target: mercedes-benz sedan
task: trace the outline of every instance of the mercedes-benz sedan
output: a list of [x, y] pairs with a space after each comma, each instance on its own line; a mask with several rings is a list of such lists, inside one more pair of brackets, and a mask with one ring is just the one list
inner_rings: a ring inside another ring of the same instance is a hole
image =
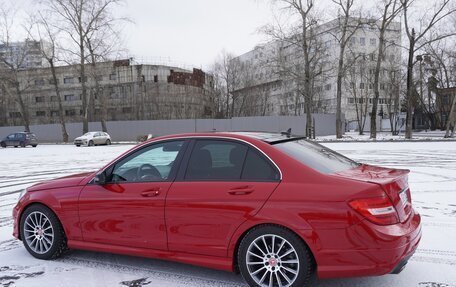
[[416, 249], [421, 237], [420, 215], [413, 209], [408, 180], [408, 170], [385, 168], [357, 163], [323, 146], [301, 138], [261, 133], [209, 133], [176, 135], [153, 139], [133, 148], [98, 171], [64, 177], [34, 185], [23, 192], [14, 212], [14, 236], [22, 241], [30, 254], [39, 259], [50, 259], [58, 257], [68, 248], [159, 258], [224, 270], [240, 272], [250, 286], [308, 286], [313, 278], [383, 275], [400, 272]]

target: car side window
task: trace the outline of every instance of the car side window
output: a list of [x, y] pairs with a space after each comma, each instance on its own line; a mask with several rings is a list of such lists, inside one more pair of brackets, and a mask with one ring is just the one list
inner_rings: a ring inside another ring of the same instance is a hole
[[15, 134], [11, 134], [6, 138], [11, 140], [15, 138]]
[[115, 164], [110, 176], [110, 181], [118, 183], [131, 182], [148, 182], [167, 181], [175, 164], [176, 159], [181, 151], [185, 141], [172, 141], [170, 142], [154, 144], [135, 152]]
[[218, 180], [240, 180], [244, 161], [248, 149], [245, 145], [230, 141], [218, 140], [197, 140], [191, 154], [188, 164], [185, 179], [194, 181], [199, 180], [205, 181]]
[[242, 180], [249, 181], [276, 181], [280, 180], [280, 175], [276, 167], [273, 166], [271, 162], [261, 155], [255, 150], [249, 148], [245, 162], [242, 174]]

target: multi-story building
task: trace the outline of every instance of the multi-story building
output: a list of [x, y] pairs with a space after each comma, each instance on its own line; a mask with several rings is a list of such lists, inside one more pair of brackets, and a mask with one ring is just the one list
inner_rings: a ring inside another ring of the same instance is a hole
[[[106, 121], [123, 120], [180, 119], [212, 117], [212, 77], [197, 68], [190, 71], [170, 66], [132, 64], [130, 60], [115, 61], [99, 63], [94, 66], [87, 64], [85, 68], [87, 77], [85, 80], [89, 102], [89, 121], [100, 121], [102, 113], [106, 111]], [[21, 94], [30, 119], [30, 124], [39, 124], [58, 123], [60, 114], [59, 103], [51, 70], [50, 68], [25, 69], [18, 73]], [[63, 112], [67, 122], [81, 122], [83, 113], [82, 100], [82, 80], [79, 74], [79, 65], [56, 67], [57, 82], [63, 107]], [[3, 111], [0, 111], [0, 125], [23, 125], [23, 120], [14, 91], [6, 94], [4, 90], [0, 95]]]
[[50, 48], [48, 43], [41, 41], [26, 40], [22, 42], [18, 42], [4, 43], [0, 44], [0, 59], [8, 64], [13, 66], [14, 69], [26, 69], [33, 68], [48, 67], [49, 65], [45, 58], [43, 56], [43, 52], [50, 55]]
[[[276, 40], [260, 46], [234, 59], [232, 64], [239, 65], [244, 73], [233, 94], [236, 101], [235, 105], [240, 114], [251, 115], [304, 115], [304, 98], [301, 92], [304, 81], [303, 54], [302, 46], [298, 44], [300, 35], [295, 35], [292, 39]], [[355, 121], [361, 112], [367, 118], [372, 105], [374, 76], [378, 53], [379, 34], [378, 23], [365, 19], [360, 20], [365, 23], [358, 27], [360, 19], [350, 18], [351, 25], [350, 29], [357, 27], [347, 46], [345, 57], [346, 70], [342, 86], [342, 110], [347, 121]], [[313, 112], [326, 113], [336, 113], [337, 71], [339, 59], [339, 40], [341, 36], [341, 17], [331, 21], [318, 26], [312, 32], [313, 38], [309, 52], [313, 60], [311, 86], [313, 106]], [[385, 36], [386, 40], [384, 57], [380, 74], [380, 94], [378, 110], [386, 116], [394, 103], [399, 104], [399, 86], [400, 76], [399, 67], [401, 60], [401, 27], [400, 23], [392, 23], [387, 30]]]

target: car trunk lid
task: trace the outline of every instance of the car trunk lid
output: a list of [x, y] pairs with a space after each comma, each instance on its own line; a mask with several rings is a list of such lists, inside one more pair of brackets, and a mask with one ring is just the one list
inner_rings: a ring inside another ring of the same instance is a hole
[[363, 164], [355, 168], [336, 173], [336, 175], [356, 180], [372, 183], [379, 185], [390, 199], [397, 213], [400, 222], [406, 221], [410, 214], [412, 209], [411, 204], [411, 196], [408, 184], [408, 178], [409, 170], [388, 168], [373, 166]]

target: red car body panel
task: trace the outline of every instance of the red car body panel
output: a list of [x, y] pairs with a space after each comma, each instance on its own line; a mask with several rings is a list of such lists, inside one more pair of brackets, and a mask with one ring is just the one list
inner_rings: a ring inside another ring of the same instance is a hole
[[[88, 173], [59, 179], [30, 187], [14, 209], [14, 236], [20, 238], [18, 224], [22, 211], [32, 203], [42, 203], [54, 211], [64, 227], [70, 248], [91, 250], [166, 259], [223, 270], [234, 270], [238, 243], [244, 234], [253, 227], [263, 224], [274, 224], [284, 226], [299, 235], [311, 250], [317, 265], [317, 273], [320, 278], [380, 275], [390, 273], [404, 259], [413, 254], [421, 238], [421, 218], [412, 208], [406, 170], [389, 169], [364, 165], [334, 174], [322, 174], [282, 152], [270, 144], [248, 136], [237, 134], [189, 134], [161, 137], [137, 146], [105, 166], [103, 170], [125, 155], [150, 143], [173, 139], [212, 138], [237, 140], [253, 146], [269, 157], [281, 172], [281, 182], [218, 182], [185, 181], [97, 185], [89, 183], [97, 173]], [[398, 212], [400, 223], [383, 226], [372, 223], [349, 206], [349, 200], [382, 196], [386, 193]], [[408, 203], [404, 206], [398, 193], [404, 189], [408, 196]], [[144, 193], [157, 193], [156, 195], [144, 197]]]

